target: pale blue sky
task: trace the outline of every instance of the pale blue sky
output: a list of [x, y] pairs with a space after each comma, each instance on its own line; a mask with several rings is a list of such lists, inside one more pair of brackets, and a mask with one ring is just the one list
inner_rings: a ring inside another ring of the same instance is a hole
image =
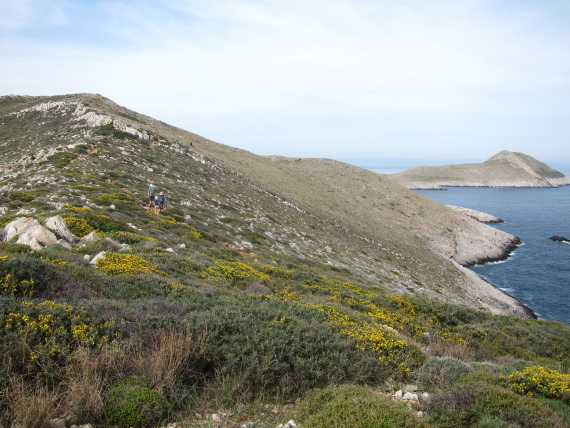
[[49, 95], [83, 92], [99, 93], [127, 107], [221, 143], [263, 154], [329, 158], [396, 157], [431, 159], [486, 159], [502, 149], [523, 152], [546, 162], [570, 162], [570, 1], [566, 0], [302, 0], [135, 0], [113, 1], [81, 0], [0, 0], [0, 94]]

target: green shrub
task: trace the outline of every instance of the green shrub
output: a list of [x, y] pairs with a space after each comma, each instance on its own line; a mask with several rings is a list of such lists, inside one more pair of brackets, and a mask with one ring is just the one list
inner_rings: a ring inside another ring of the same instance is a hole
[[323, 322], [314, 311], [299, 305], [264, 297], [250, 296], [219, 300], [213, 308], [195, 308], [186, 316], [193, 332], [207, 331], [209, 346], [204, 356], [204, 367], [209, 367], [210, 376], [216, 375], [237, 378], [243, 380], [234, 392], [234, 396], [246, 397], [261, 392], [278, 395], [295, 396], [313, 387], [322, 387], [334, 382], [344, 382], [377, 384], [384, 381], [390, 374], [371, 351], [355, 349], [353, 342], [340, 336], [334, 329]]
[[35, 199], [37, 197], [32, 194], [26, 192], [14, 190], [10, 192], [10, 197], [13, 199], [18, 200], [24, 202], [29, 202]]
[[118, 424], [124, 427], [142, 427], [155, 425], [166, 417], [170, 409], [170, 405], [166, 398], [161, 395], [158, 391], [151, 389], [149, 383], [135, 376], [119, 381], [112, 385], [105, 397], [106, 401], [105, 412], [109, 422]]
[[431, 423], [437, 426], [453, 428], [476, 427], [485, 427], [492, 423], [496, 426], [550, 428], [564, 426], [563, 418], [546, 405], [531, 397], [518, 395], [508, 389], [481, 382], [468, 383], [449, 391], [432, 395], [426, 409]]
[[58, 299], [67, 299], [88, 298], [93, 296], [93, 292], [86, 286], [82, 278], [75, 275], [76, 269], [73, 269], [73, 264], [65, 264], [57, 266], [28, 255], [18, 257], [5, 259], [0, 265], [0, 277], [10, 273], [17, 282], [28, 281], [31, 283], [31, 290], [35, 298]]
[[363, 386], [347, 385], [331, 386], [324, 389], [320, 389], [310, 392], [301, 406], [299, 413], [301, 425], [306, 428], [327, 428], [332, 427], [355, 428], [375, 428], [379, 427], [388, 428], [425, 427], [426, 425], [414, 415], [412, 411], [405, 404], [394, 402], [388, 397]]
[[470, 365], [454, 357], [431, 357], [424, 363], [417, 373], [418, 380], [426, 390], [432, 390], [435, 388], [443, 388], [449, 386], [461, 377], [472, 371], [472, 369]]

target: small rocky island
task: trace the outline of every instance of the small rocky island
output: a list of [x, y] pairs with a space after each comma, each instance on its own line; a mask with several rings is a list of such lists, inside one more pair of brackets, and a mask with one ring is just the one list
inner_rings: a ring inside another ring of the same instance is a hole
[[454, 165], [432, 166], [422, 166], [389, 175], [390, 178], [411, 189], [437, 189], [442, 190], [446, 187], [556, 187], [570, 185], [570, 179], [560, 172], [524, 153], [512, 152], [504, 150], [498, 153], [482, 163], [473, 163]]
[[549, 238], [549, 239], [553, 241], [560, 242], [570, 243], [570, 239], [563, 237], [555, 235]]

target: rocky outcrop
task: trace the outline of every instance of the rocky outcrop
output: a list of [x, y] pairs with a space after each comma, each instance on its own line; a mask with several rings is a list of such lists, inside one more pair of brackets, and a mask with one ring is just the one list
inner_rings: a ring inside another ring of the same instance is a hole
[[445, 205], [455, 211], [456, 211], [464, 214], [480, 222], [485, 223], [492, 223], [497, 224], [505, 222], [497, 217], [490, 214], [475, 210], [467, 208], [451, 205]]
[[442, 189], [446, 187], [554, 187], [570, 185], [570, 179], [560, 172], [526, 154], [506, 151], [502, 151], [482, 163], [475, 163], [455, 165], [433, 166], [421, 166], [390, 175], [390, 178], [412, 189]]
[[549, 238], [549, 239], [557, 242], [561, 242], [570, 243], [570, 240], [567, 238], [555, 235]]
[[45, 227], [39, 223], [36, 219], [28, 217], [21, 217], [7, 224], [3, 229], [2, 238], [3, 241], [10, 241], [17, 237], [16, 243], [28, 246], [34, 250], [40, 250], [50, 245], [59, 244], [66, 248], [71, 248], [71, 244], [79, 239], [70, 232], [64, 219], [58, 215], [45, 220]]
[[24, 217], [15, 220], [7, 224], [4, 228], [5, 234], [3, 238], [4, 241], [9, 241], [18, 236], [17, 243], [30, 246], [32, 249], [37, 250], [41, 249], [48, 245], [57, 243], [57, 236], [51, 232], [39, 223], [36, 219]]

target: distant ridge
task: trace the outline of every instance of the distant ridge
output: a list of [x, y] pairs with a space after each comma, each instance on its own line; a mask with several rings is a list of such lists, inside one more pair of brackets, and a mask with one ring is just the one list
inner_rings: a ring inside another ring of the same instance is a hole
[[471, 163], [454, 165], [432, 166], [421, 166], [390, 175], [392, 179], [412, 189], [440, 189], [445, 186], [474, 187], [555, 187], [570, 185], [570, 180], [567, 176], [530, 156], [523, 153], [503, 150], [482, 163]]

